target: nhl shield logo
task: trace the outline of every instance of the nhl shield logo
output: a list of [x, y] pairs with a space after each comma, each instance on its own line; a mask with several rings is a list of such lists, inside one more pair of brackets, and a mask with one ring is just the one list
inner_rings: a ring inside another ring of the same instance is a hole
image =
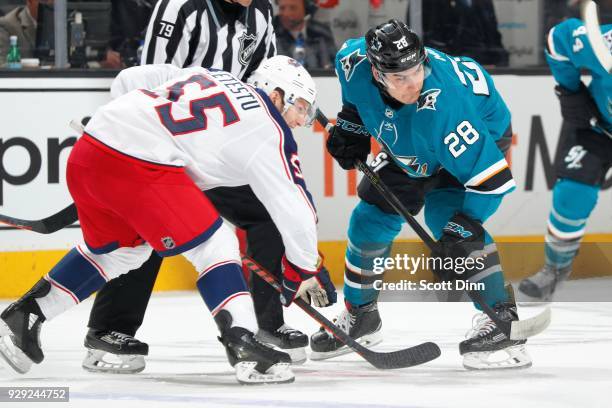
[[439, 89], [430, 89], [421, 93], [418, 100], [417, 105], [417, 112], [423, 109], [436, 110], [436, 106], [437, 98], [442, 91]]
[[171, 237], [164, 237], [160, 239], [162, 243], [166, 249], [173, 249], [176, 245], [174, 241]]
[[256, 34], [248, 34], [245, 32], [238, 38], [240, 45], [238, 56], [239, 62], [244, 66], [248, 65], [255, 50], [257, 45], [257, 38]]

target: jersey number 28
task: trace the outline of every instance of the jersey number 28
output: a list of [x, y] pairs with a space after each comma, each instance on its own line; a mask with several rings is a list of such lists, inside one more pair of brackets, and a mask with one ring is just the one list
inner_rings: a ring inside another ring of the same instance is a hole
[[[465, 120], [458, 125], [456, 129], [456, 133], [452, 132], [444, 138], [444, 144], [447, 145], [449, 150], [453, 156], [455, 158], [459, 157], [467, 148], [465, 144], [471, 145], [479, 139], [479, 134], [469, 121]], [[459, 136], [461, 137], [462, 141], [460, 140]]]

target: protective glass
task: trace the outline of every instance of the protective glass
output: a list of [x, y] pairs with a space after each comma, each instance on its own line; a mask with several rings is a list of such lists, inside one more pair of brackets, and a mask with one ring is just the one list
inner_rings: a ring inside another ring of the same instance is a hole
[[298, 116], [304, 119], [305, 124], [304, 126], [310, 127], [313, 123], [315, 119], [316, 115], [316, 105], [312, 104], [301, 98], [292, 98], [287, 101], [287, 109], [294, 109]]
[[431, 72], [431, 70], [427, 64], [422, 63], [407, 70], [395, 73], [385, 73], [378, 71], [379, 82], [386, 87], [392, 89], [400, 89], [409, 84], [417, 82], [422, 71], [424, 71], [423, 79], [427, 78]]

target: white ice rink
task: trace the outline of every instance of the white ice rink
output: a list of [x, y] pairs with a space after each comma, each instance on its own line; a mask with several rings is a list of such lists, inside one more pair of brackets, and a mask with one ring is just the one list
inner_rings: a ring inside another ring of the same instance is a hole
[[[377, 370], [354, 354], [322, 362], [309, 362], [295, 368], [296, 382], [288, 385], [243, 386], [238, 384], [216, 337], [218, 331], [197, 292], [155, 294], [138, 337], [150, 344], [150, 352], [144, 373], [130, 375], [92, 374], [80, 369], [84, 351], [82, 344], [91, 305], [88, 301], [43, 326], [42, 342], [46, 360], [22, 377], [0, 364], [0, 386], [66, 386], [70, 388], [70, 403], [53, 403], [53, 407], [69, 406], [93, 408], [146, 407], [271, 407], [317, 408], [424, 407], [517, 407], [557, 408], [562, 407], [612, 407], [612, 303], [554, 303], [552, 324], [546, 332], [528, 341], [528, 350], [533, 359], [533, 367], [523, 370], [484, 372], [471, 372], [463, 369], [457, 346], [470, 326], [474, 310], [470, 304], [404, 303], [380, 303], [385, 341], [376, 349], [388, 351], [432, 340], [441, 346], [442, 357], [419, 367], [385, 371]], [[286, 322], [311, 334], [317, 328], [317, 324], [295, 306], [286, 312]], [[520, 308], [523, 316], [535, 314], [540, 309]], [[341, 306], [337, 305], [331, 310], [324, 311], [331, 318]], [[24, 406], [1, 402], [1, 406]], [[2, 301], [0, 308], [4, 309], [8, 303]], [[38, 403], [34, 406], [51, 405]]]

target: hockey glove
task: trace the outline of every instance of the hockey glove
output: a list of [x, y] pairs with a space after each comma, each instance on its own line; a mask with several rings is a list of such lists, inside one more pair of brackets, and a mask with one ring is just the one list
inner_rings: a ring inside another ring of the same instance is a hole
[[434, 274], [442, 281], [453, 281], [460, 275], [456, 273], [455, 267], [460, 265], [466, 267], [466, 259], [475, 251], [484, 249], [485, 231], [480, 222], [471, 218], [464, 214], [457, 212], [446, 224], [443, 229], [443, 234], [439, 241], [438, 250], [432, 253], [432, 257], [441, 257], [441, 262], [434, 262]]
[[312, 299], [312, 301], [316, 307], [327, 307], [337, 302], [337, 293], [327, 270], [322, 264], [322, 259], [315, 272], [306, 271], [289, 262], [284, 255], [282, 261], [283, 276], [282, 291], [280, 297], [281, 303], [287, 307], [293, 302], [296, 297], [300, 297], [306, 302], [310, 304]]
[[592, 127], [591, 120], [594, 118], [597, 122], [600, 116], [596, 105], [587, 87], [581, 81], [579, 91], [573, 92], [559, 85], [555, 86], [555, 92], [559, 99], [563, 119], [573, 126], [579, 129], [589, 129]]
[[348, 170], [355, 168], [355, 160], [358, 159], [365, 162], [370, 151], [370, 136], [356, 110], [343, 105], [343, 109], [337, 114], [337, 123], [332, 129], [326, 143], [327, 149], [330, 154], [339, 164], [343, 169]]

